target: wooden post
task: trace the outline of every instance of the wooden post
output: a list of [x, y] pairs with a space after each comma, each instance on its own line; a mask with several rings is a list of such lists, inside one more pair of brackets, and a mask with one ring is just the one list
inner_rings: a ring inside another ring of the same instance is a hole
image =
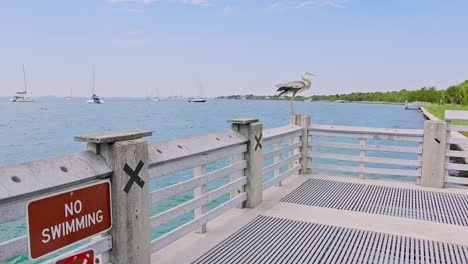
[[299, 173], [300, 174], [308, 174], [312, 172], [308, 169], [308, 164], [309, 160], [308, 156], [309, 152], [309, 129], [311, 122], [311, 117], [307, 115], [302, 115], [296, 114], [291, 116], [291, 124], [301, 126], [303, 129], [302, 138], [301, 136], [302, 141], [301, 154], [302, 158], [301, 159], [301, 169]]
[[[200, 165], [202, 166], [195, 167], [194, 170], [194, 177], [203, 177], [206, 173], [206, 165]], [[194, 199], [199, 197], [205, 194], [206, 192], [206, 184], [201, 185], [201, 186], [194, 189]], [[202, 205], [201, 207], [194, 210], [195, 218], [201, 217], [205, 212], [206, 214], [206, 205]], [[203, 224], [200, 229], [197, 230], [197, 233], [206, 233], [207, 229], [207, 225]]]
[[359, 174], [359, 178], [363, 179], [365, 178], [365, 174], [364, 172], [365, 166], [364, 159], [366, 154], [366, 150], [364, 149], [366, 145], [366, 140], [365, 138], [361, 136], [360, 141], [360, 159], [359, 168], [360, 173]]
[[447, 123], [444, 121], [429, 121], [429, 120], [424, 123], [423, 153], [422, 158], [422, 170], [421, 185], [427, 187], [443, 188], [445, 184], [446, 164], [447, 131]]
[[[273, 177], [275, 178], [278, 177], [281, 173], [281, 168], [276, 168], [274, 171]], [[281, 161], [281, 154], [278, 154], [274, 156], [274, 163]], [[281, 148], [281, 143], [277, 142], [279, 143], [274, 143], [273, 146], [274, 150], [277, 150]], [[277, 185], [278, 187], [282, 186], [282, 181], [279, 181]]]
[[239, 133], [248, 139], [247, 151], [244, 155], [244, 157], [247, 162], [247, 167], [245, 170], [245, 174], [247, 177], [247, 183], [245, 187], [245, 190], [247, 194], [247, 200], [244, 205], [249, 208], [253, 208], [262, 203], [263, 191], [263, 154], [262, 147], [263, 127], [258, 119], [232, 119], [227, 121], [231, 124], [231, 128]]
[[[231, 165], [241, 161], [244, 160], [244, 156], [243, 153], [239, 153], [241, 154], [236, 154], [231, 157], [230, 158], [230, 163]], [[231, 182], [238, 179], [242, 177], [244, 173], [240, 171], [238, 172], [236, 172], [230, 175], [230, 180]], [[244, 192], [245, 187], [242, 187], [237, 190], [232, 191], [230, 195], [231, 200], [232, 199], [239, 195], [240, 193]], [[240, 205], [239, 204], [238, 208], [242, 208], [244, 206]]]
[[113, 171], [111, 179], [112, 227], [110, 231], [112, 238], [112, 248], [109, 254], [109, 261], [114, 264], [121, 264], [136, 263], [149, 264], [151, 256], [150, 247], [149, 202], [149, 194], [148, 183], [149, 179], [148, 168], [148, 142], [142, 138], [153, 134], [149, 131], [127, 131], [113, 133], [79, 136], [74, 140], [88, 142], [88, 149], [103, 157]]

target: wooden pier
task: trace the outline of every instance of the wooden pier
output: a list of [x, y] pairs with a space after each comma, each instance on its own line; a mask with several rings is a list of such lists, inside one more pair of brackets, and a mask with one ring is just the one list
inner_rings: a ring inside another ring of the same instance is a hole
[[[28, 201], [111, 179], [112, 226], [110, 230], [97, 234], [78, 247], [67, 247], [60, 252], [40, 259], [44, 262], [55, 263], [60, 259], [91, 249], [100, 263], [370, 263], [468, 263], [468, 179], [451, 176], [450, 170], [468, 171], [468, 165], [453, 163], [450, 157], [468, 157], [468, 152], [450, 150], [450, 144], [468, 143], [468, 139], [451, 138], [450, 131], [468, 131], [468, 127], [449, 124], [453, 120], [468, 120], [468, 114], [451, 111], [449, 121], [426, 121], [424, 130], [353, 127], [314, 124], [310, 117], [303, 115], [293, 116], [289, 125], [265, 130], [258, 119], [232, 119], [230, 130], [160, 142], [149, 143], [144, 139], [151, 131], [128, 131], [75, 137], [87, 145], [87, 151], [51, 159], [0, 167], [0, 224], [26, 217]], [[28, 234], [0, 242], [0, 262], [28, 253]], [[189, 170], [192, 174], [191, 178], [154, 190], [149, 187], [154, 179]], [[194, 216], [174, 229], [151, 240], [150, 231], [191, 212]], [[191, 191], [193, 197], [163, 211], [150, 215], [150, 207]], [[225, 197], [216, 204], [211, 203], [221, 197]]]

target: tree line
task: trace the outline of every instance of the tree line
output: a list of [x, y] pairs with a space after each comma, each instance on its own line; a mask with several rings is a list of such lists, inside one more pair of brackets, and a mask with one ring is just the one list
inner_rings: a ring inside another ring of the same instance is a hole
[[435, 103], [468, 104], [468, 80], [462, 83], [448, 87], [446, 90], [438, 90], [434, 87], [424, 87], [417, 90], [408, 90], [404, 89], [399, 91], [379, 92], [355, 92], [348, 94], [322, 95], [314, 95], [307, 98], [317, 101], [321, 100], [332, 101], [338, 100], [355, 101], [371, 101], [394, 102], [404, 103], [406, 101], [410, 102], [415, 101], [421, 101]]

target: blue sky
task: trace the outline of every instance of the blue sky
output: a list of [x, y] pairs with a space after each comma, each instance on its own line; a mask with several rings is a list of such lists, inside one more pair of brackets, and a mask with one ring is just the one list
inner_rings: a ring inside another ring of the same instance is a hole
[[142, 96], [158, 90], [160, 96], [183, 95], [195, 95], [201, 82], [209, 96], [228, 94], [272, 94], [277, 83], [299, 79], [301, 70], [317, 73], [312, 90], [306, 94], [331, 94], [358, 91], [381, 91], [418, 88], [422, 86], [436, 86], [440, 88], [468, 79], [468, 0], [413, 0], [409, 1], [331, 0], [228, 1], [224, 0], [166, 0], [42, 1], [0, 0], [0, 96], [10, 96], [23, 86], [21, 65], [26, 64], [32, 95], [67, 95], [71, 89], [74, 95], [86, 96], [90, 93], [92, 65], [95, 65], [97, 92], [103, 96]]

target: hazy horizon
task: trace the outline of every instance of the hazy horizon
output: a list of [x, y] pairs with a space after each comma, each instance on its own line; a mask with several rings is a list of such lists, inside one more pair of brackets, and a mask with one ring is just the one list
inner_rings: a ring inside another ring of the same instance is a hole
[[2, 39], [0, 46], [0, 97], [11, 96], [23, 87], [22, 64], [26, 66], [28, 82], [34, 96], [68, 96], [72, 90], [73, 96], [89, 96], [91, 92], [92, 69], [94, 64], [96, 92], [103, 97], [144, 97], [149, 95], [170, 96], [195, 96], [202, 84], [208, 97], [237, 94], [273, 95], [277, 83], [300, 79], [300, 72], [305, 71], [316, 73], [311, 90], [301, 95], [326, 94], [340, 94], [358, 92], [412, 90], [428, 85], [443, 89], [468, 79], [465, 63], [468, 59], [468, 30], [465, 19], [468, 2], [460, 0], [441, 1], [429, 0], [378, 2], [367, 0], [295, 0], [265, 1], [183, 0], [113, 0], [68, 2], [56, 1], [18, 1], [0, 2], [0, 32]]

